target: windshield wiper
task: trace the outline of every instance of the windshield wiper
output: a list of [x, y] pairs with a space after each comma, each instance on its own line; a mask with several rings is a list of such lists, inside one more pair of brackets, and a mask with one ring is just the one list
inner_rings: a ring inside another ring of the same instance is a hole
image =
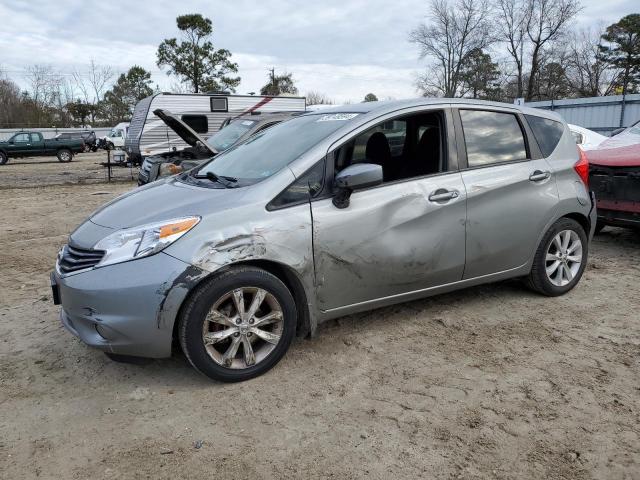
[[233, 177], [225, 176], [219, 176], [209, 170], [204, 176], [200, 175], [195, 175], [195, 178], [201, 179], [205, 178], [213, 182], [219, 183], [226, 188], [235, 188], [237, 185], [238, 179]]

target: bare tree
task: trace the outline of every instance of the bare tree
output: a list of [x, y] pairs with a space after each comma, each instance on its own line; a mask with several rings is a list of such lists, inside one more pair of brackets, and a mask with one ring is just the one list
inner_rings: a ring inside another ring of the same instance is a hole
[[529, 4], [530, 0], [497, 0], [496, 4], [497, 18], [496, 24], [499, 34], [499, 39], [505, 43], [507, 51], [514, 63], [515, 69], [515, 82], [516, 90], [515, 94], [516, 98], [523, 97], [524, 87], [524, 62], [526, 34], [530, 11]]
[[25, 77], [29, 85], [31, 97], [36, 104], [45, 106], [50, 104], [54, 99], [54, 94], [58, 91], [58, 87], [61, 81], [61, 76], [53, 70], [52, 66], [44, 65], [31, 65], [26, 68], [26, 73]]
[[420, 49], [420, 57], [432, 59], [428, 73], [418, 78], [418, 87], [426, 94], [435, 94], [447, 97], [453, 97], [460, 95], [461, 77], [461, 69], [468, 55], [476, 49], [484, 49], [494, 41], [489, 26], [489, 18], [491, 14], [491, 9], [488, 0], [456, 0], [450, 4], [447, 0], [431, 0], [429, 16], [429, 21], [420, 25], [410, 33], [410, 41], [418, 45]]
[[306, 94], [306, 105], [330, 105], [334, 104], [333, 100], [329, 98], [326, 94], [315, 91], [311, 91]]
[[94, 103], [98, 103], [101, 99], [115, 73], [113, 68], [107, 65], [97, 65], [93, 59], [91, 59], [89, 67], [88, 78], [89, 85], [90, 85], [94, 95]]
[[535, 89], [535, 81], [541, 66], [540, 58], [545, 46], [561, 38], [569, 21], [579, 12], [580, 6], [577, 0], [529, 0], [529, 9], [527, 25], [527, 35], [531, 45], [529, 78], [525, 97], [527, 102], [532, 99]]
[[92, 58], [86, 73], [76, 70], [72, 71], [72, 77], [74, 81], [75, 85], [82, 96], [84, 103], [90, 106], [91, 116], [91, 122], [95, 123], [95, 116], [98, 110], [97, 105], [102, 101], [107, 88], [115, 74], [113, 68], [107, 65], [102, 65], [96, 64]]
[[71, 74], [76, 88], [78, 93], [78, 98], [80, 98], [87, 104], [92, 103], [91, 96], [91, 91], [87, 81], [86, 82], [85, 76], [82, 72], [76, 69]]
[[601, 37], [604, 32], [604, 27], [600, 26], [595, 29], [584, 29], [578, 32], [573, 32], [568, 45], [569, 52], [567, 62], [568, 80], [573, 94], [579, 97], [587, 97], [608, 95], [612, 93], [618, 72], [603, 57], [601, 51], [602, 41]]

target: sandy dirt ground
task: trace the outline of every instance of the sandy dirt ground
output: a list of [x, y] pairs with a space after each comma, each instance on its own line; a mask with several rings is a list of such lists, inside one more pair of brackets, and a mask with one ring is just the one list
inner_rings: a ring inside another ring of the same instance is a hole
[[134, 186], [133, 182], [97, 183], [102, 170], [95, 169], [96, 158], [86, 157], [70, 164], [13, 161], [0, 169], [0, 479], [268, 478], [359, 478], [640, 479], [640, 234], [620, 229], [608, 229], [593, 242], [589, 267], [578, 287], [565, 297], [550, 299], [533, 294], [516, 281], [475, 288], [339, 319], [322, 326], [316, 339], [296, 341], [281, 363], [266, 375], [245, 383], [229, 385], [211, 382], [191, 369], [182, 355], [138, 366], [114, 363], [68, 334], [58, 322], [58, 307], [53, 306], [47, 280], [57, 251], [75, 225], [101, 204]]
[[[103, 183], [107, 182], [107, 170], [100, 164], [107, 161], [107, 153], [101, 150], [97, 152], [76, 154], [71, 163], [63, 164], [54, 157], [10, 158], [7, 164], [0, 167], [0, 189], [12, 189], [18, 187], [39, 187], [49, 185], [70, 185]], [[112, 169], [112, 182], [130, 182], [137, 177], [137, 168], [116, 167]]]

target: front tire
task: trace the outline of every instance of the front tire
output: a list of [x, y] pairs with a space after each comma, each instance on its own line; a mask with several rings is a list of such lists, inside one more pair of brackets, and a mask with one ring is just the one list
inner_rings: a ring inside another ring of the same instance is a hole
[[247, 380], [263, 374], [277, 364], [287, 351], [295, 335], [297, 312], [293, 296], [284, 283], [267, 271], [251, 267], [239, 267], [220, 274], [198, 287], [184, 305], [179, 320], [179, 338], [182, 349], [190, 363], [199, 371], [210, 378], [225, 382], [235, 382]]
[[57, 157], [60, 163], [67, 163], [71, 161], [73, 155], [70, 149], [59, 149], [57, 153]]
[[0, 165], [5, 165], [8, 161], [8, 157], [5, 153], [0, 151]]
[[586, 266], [588, 255], [588, 238], [582, 226], [575, 220], [568, 218], [561, 218], [551, 226], [543, 238], [536, 252], [531, 271], [527, 280], [528, 286], [539, 293], [548, 296], [559, 296], [573, 289], [580, 279]]

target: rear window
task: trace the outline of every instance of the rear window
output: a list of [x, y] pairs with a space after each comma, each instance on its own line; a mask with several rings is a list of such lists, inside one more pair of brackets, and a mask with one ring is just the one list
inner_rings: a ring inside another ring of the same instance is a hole
[[182, 115], [182, 119], [184, 123], [185, 123], [197, 133], [208, 133], [208, 118], [204, 115]]
[[[564, 132], [564, 125], [560, 122], [553, 120], [532, 115], [525, 115], [526, 119], [530, 126], [536, 140], [544, 157], [547, 157], [551, 155], [557, 146]], [[579, 142], [574, 132], [574, 137], [577, 143], [582, 143], [582, 136], [578, 132], [580, 142]]]
[[474, 167], [527, 159], [527, 153], [525, 141], [521, 127], [515, 115], [509, 113], [475, 110], [461, 110], [460, 115], [462, 122], [467, 153], [468, 167]]

